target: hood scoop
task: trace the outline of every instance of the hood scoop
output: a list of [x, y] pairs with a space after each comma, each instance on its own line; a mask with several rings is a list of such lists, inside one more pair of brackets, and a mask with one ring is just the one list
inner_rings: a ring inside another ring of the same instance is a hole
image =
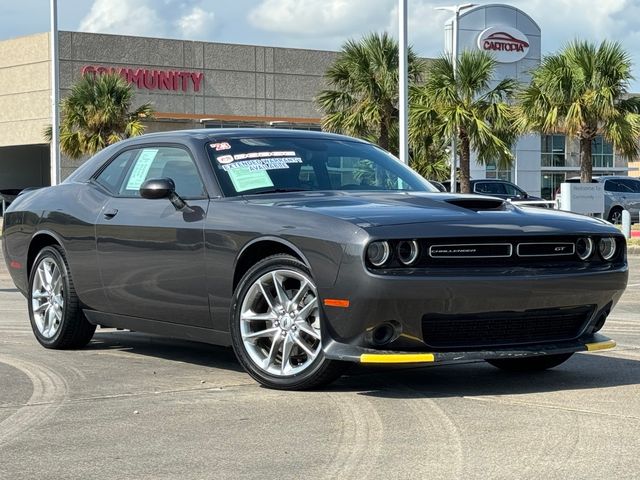
[[504, 200], [496, 198], [484, 198], [480, 197], [476, 198], [471, 198], [466, 197], [462, 198], [454, 198], [445, 200], [447, 203], [470, 210], [476, 211], [498, 211], [504, 209]]

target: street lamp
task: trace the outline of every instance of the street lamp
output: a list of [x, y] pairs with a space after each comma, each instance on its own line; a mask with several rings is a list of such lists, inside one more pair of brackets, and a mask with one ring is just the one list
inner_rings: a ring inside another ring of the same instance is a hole
[[[459, 5], [435, 7], [436, 10], [450, 11], [454, 13], [452, 28], [452, 40], [451, 57], [454, 75], [455, 78], [457, 66], [458, 50], [458, 37], [459, 31], [458, 24], [460, 11], [476, 6], [477, 4], [469, 3]], [[454, 128], [451, 145], [451, 171], [450, 192], [456, 192], [457, 188], [456, 181], [457, 151], [456, 140], [456, 133]]]
[[398, 6], [399, 38], [399, 156], [401, 161], [406, 164], [409, 164], [408, 151], [408, 62], [407, 17], [407, 0], [399, 0]]

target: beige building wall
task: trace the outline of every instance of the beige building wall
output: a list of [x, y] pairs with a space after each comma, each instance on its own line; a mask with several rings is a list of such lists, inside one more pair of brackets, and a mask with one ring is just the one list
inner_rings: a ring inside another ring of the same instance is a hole
[[42, 33], [0, 42], [0, 147], [16, 145], [44, 144], [43, 130], [50, 122], [50, 81], [49, 76], [50, 62], [49, 33]]

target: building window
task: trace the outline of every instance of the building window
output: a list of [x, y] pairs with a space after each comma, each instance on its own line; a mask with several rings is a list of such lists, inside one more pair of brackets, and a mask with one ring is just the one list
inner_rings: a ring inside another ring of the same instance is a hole
[[566, 164], [565, 135], [541, 135], [541, 165], [544, 167], [564, 167]]
[[565, 173], [559, 173], [543, 172], [541, 180], [541, 195], [543, 199], [550, 200], [554, 200], [556, 192], [560, 186], [561, 183], [565, 181]]
[[506, 170], [502, 170], [498, 169], [497, 164], [493, 161], [489, 161], [486, 165], [485, 174], [485, 178], [492, 179], [499, 179], [509, 181], [511, 181], [512, 175], [512, 170], [510, 169]]
[[599, 134], [592, 142], [592, 151], [591, 149], [593, 167], [600, 167], [613, 168], [614, 162], [613, 145], [605, 140]]

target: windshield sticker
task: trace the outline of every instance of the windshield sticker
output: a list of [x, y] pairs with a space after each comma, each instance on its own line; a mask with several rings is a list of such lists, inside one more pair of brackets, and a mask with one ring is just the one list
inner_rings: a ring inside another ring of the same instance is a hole
[[261, 171], [285, 169], [289, 169], [289, 164], [298, 163], [302, 163], [302, 159], [299, 157], [283, 157], [279, 158], [269, 158], [245, 160], [238, 163], [227, 164], [223, 164], [221, 168], [225, 171], [230, 172], [236, 169], [247, 169], [251, 171]]
[[[285, 157], [294, 157], [301, 160], [300, 157], [295, 157], [296, 153], [293, 151], [270, 151], [268, 152], [253, 152], [231, 155], [224, 155], [216, 157], [218, 163], [225, 165], [231, 163], [235, 161], [262, 158]], [[289, 162], [292, 163], [300, 163], [298, 162]]]
[[228, 172], [231, 180], [236, 191], [239, 192], [261, 188], [269, 187], [273, 187], [274, 185], [270, 178], [266, 170], [251, 170], [248, 168], [234, 168]]
[[220, 151], [232, 149], [229, 143], [227, 142], [220, 142], [218, 143], [212, 143], [211, 146], [215, 151]]
[[126, 186], [126, 190], [138, 190], [145, 180], [153, 162], [158, 152], [158, 149], [143, 149], [137, 159]]

